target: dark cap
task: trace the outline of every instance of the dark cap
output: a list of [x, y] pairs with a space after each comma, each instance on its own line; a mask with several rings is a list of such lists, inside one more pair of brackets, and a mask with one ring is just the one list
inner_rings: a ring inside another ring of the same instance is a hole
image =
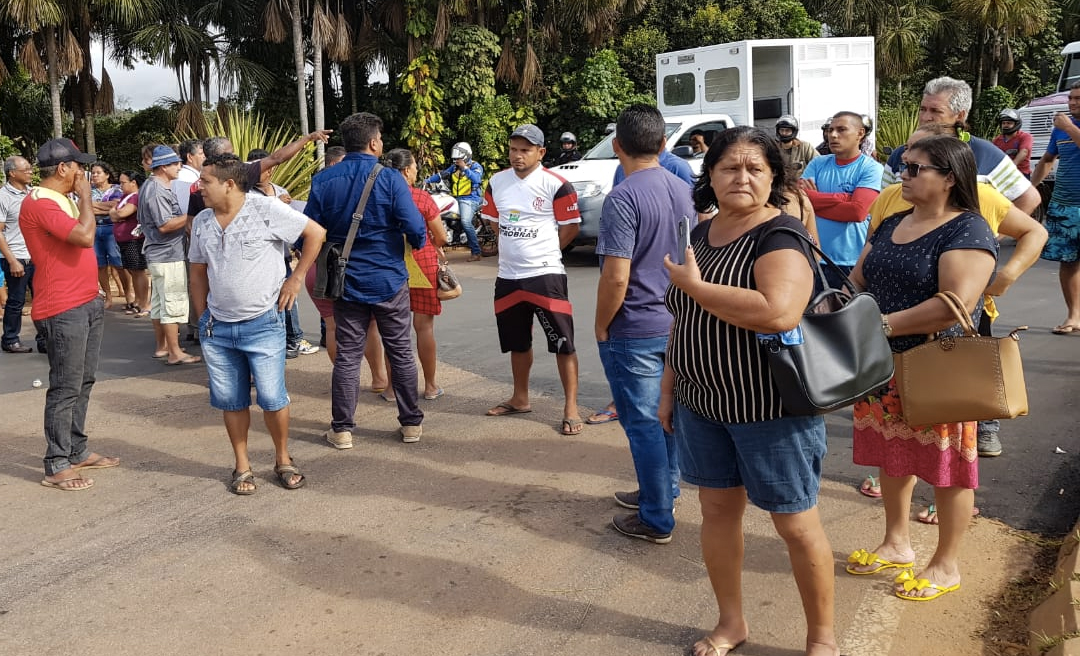
[[531, 143], [537, 146], [543, 147], [545, 143], [543, 132], [536, 126], [532, 124], [524, 124], [515, 129], [511, 134], [511, 138], [516, 137], [520, 137], [525, 139]]
[[39, 149], [37, 156], [37, 163], [39, 167], [51, 167], [67, 162], [76, 162], [86, 165], [92, 164], [97, 159], [94, 154], [82, 153], [70, 139], [64, 138], [55, 138], [44, 143]]

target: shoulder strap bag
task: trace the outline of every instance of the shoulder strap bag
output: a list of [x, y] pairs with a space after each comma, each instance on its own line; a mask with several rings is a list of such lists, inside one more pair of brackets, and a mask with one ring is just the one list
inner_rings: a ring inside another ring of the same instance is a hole
[[316, 271], [316, 278], [312, 293], [313, 297], [322, 300], [338, 300], [344, 292], [346, 268], [356, 235], [362, 221], [365, 208], [375, 181], [379, 173], [384, 167], [377, 162], [366, 180], [360, 199], [352, 215], [352, 220], [344, 245], [328, 241], [323, 244], [315, 263]]
[[901, 412], [908, 425], [913, 426], [1010, 418], [1028, 414], [1028, 402], [1019, 345], [1019, 331], [1026, 330], [1026, 326], [1018, 327], [1005, 337], [997, 338], [979, 335], [960, 298], [950, 290], [936, 294], [952, 311], [965, 331], [963, 337], [931, 334], [927, 342], [896, 355], [896, 383], [901, 403]]
[[[815, 264], [815, 289], [825, 290], [813, 295], [797, 328], [780, 334], [758, 335], [758, 340], [767, 350], [769, 367], [787, 413], [794, 415], [819, 415], [848, 406], [887, 383], [893, 377], [893, 360], [891, 348], [881, 328], [881, 312], [874, 296], [866, 292], [858, 293], [848, 279], [845, 290], [828, 288], [820, 259]], [[846, 280], [842, 270], [804, 234], [791, 228], [782, 227], [763, 235], [758, 248], [767, 236], [779, 232], [790, 233], [809, 245], [812, 251]]]

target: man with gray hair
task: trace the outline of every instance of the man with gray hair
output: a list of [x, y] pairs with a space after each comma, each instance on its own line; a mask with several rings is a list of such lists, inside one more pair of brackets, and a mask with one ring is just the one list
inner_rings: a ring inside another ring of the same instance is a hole
[[[32, 351], [31, 347], [22, 345], [20, 339], [23, 312], [27, 290], [32, 288], [35, 268], [19, 226], [19, 215], [22, 204], [30, 191], [33, 169], [29, 161], [20, 156], [11, 156], [4, 161], [3, 169], [6, 182], [0, 190], [0, 269], [3, 273], [0, 280], [7, 278], [8, 295], [3, 307], [3, 330], [0, 346], [5, 353], [28, 353]], [[38, 350], [41, 354], [46, 352], [44, 336], [37, 334]]]
[[[1031, 215], [1042, 201], [1039, 193], [1019, 171], [1011, 159], [989, 141], [962, 132], [961, 138], [968, 142], [974, 155], [980, 181], [989, 183], [1016, 205], [1019, 210]], [[942, 124], [953, 125], [966, 122], [972, 103], [971, 88], [966, 82], [948, 77], [940, 77], [929, 81], [925, 86], [919, 110], [919, 125]], [[901, 146], [892, 152], [885, 167], [882, 179], [882, 187], [899, 182], [899, 168], [905, 147]]]

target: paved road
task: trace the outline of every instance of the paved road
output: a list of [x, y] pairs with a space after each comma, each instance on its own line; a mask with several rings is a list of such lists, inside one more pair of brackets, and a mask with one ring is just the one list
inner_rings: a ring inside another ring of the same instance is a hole
[[[976, 500], [984, 515], [1002, 520], [1012, 527], [1048, 534], [1062, 534], [1071, 529], [1080, 511], [1080, 445], [1075, 428], [1079, 418], [1076, 376], [1080, 337], [1052, 335], [1048, 329], [1064, 317], [1055, 264], [1040, 261], [999, 303], [1002, 313], [998, 326], [999, 335], [1019, 324], [1031, 325], [1022, 342], [1031, 410], [1029, 417], [1002, 423], [1004, 455], [980, 461], [981, 483]], [[444, 304], [444, 313], [436, 322], [440, 361], [509, 386], [511, 381], [508, 357], [500, 353], [491, 307], [492, 289], [497, 267], [494, 259], [465, 264], [462, 250], [451, 255], [466, 290], [459, 299]], [[592, 335], [592, 321], [599, 270], [591, 248], [571, 251], [566, 260], [577, 325], [580, 366], [580, 400], [583, 406], [596, 409], [606, 404], [609, 394]], [[153, 342], [149, 321], [132, 319], [110, 311], [99, 373], [99, 380], [163, 373], [161, 362], [149, 358]], [[856, 486], [867, 472], [851, 463], [850, 413], [841, 412], [828, 417], [830, 456], [825, 463], [826, 478]], [[0, 395], [27, 389], [35, 377], [47, 382], [47, 368], [43, 356], [0, 354]], [[552, 356], [537, 352], [531, 387], [537, 392], [559, 397], [561, 388]], [[317, 337], [316, 310], [305, 296], [302, 307], [302, 323], [309, 336]], [[921, 484], [916, 493], [928, 501], [932, 490]], [[33, 343], [30, 329], [24, 325], [25, 342]], [[1066, 454], [1054, 453], [1059, 446]]]

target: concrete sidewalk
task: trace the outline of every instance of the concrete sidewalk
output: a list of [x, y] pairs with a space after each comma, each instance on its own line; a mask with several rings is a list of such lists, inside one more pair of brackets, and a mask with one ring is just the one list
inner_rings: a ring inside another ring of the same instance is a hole
[[[202, 367], [170, 369], [161, 375], [103, 381], [95, 387], [89, 421], [92, 449], [124, 460], [120, 469], [94, 471], [95, 488], [71, 494], [41, 487], [43, 388], [2, 395], [3, 417], [0, 421], [0, 540], [5, 560], [0, 572], [0, 654], [438, 654], [443, 655], [680, 654], [716, 622], [715, 605], [698, 549], [699, 509], [694, 488], [685, 488], [673, 542], [663, 547], [624, 537], [610, 528], [614, 490], [634, 488], [632, 463], [619, 425], [588, 426], [579, 438], [558, 435], [561, 401], [534, 397], [534, 413], [504, 418], [482, 417], [484, 410], [510, 394], [504, 385], [443, 365], [439, 374], [447, 395], [423, 406], [428, 413], [422, 443], [404, 446], [397, 437], [396, 409], [372, 394], [363, 394], [356, 421], [363, 428], [353, 450], [337, 452], [322, 440], [329, 413], [329, 364], [321, 354], [288, 362], [294, 457], [310, 481], [305, 489], [289, 492], [272, 483], [273, 451], [257, 410], [250, 449], [260, 488], [253, 497], [237, 497], [226, 492], [232, 457], [219, 414], [210, 408]], [[853, 549], [875, 547], [883, 529], [883, 508], [849, 487], [826, 482], [820, 508], [837, 562], [837, 626], [847, 656], [983, 653], [983, 644], [971, 634], [992, 622], [983, 609], [1029, 561], [1032, 547], [998, 522], [974, 521], [966, 544], [964, 589], [929, 604], [913, 604], [889, 596], [889, 576], [851, 577], [842, 572], [845, 558]], [[738, 656], [795, 656], [802, 653], [805, 627], [786, 552], [765, 513], [752, 508], [747, 516], [744, 591], [751, 637]], [[913, 524], [916, 547], [924, 563], [937, 539], [934, 528]]]

